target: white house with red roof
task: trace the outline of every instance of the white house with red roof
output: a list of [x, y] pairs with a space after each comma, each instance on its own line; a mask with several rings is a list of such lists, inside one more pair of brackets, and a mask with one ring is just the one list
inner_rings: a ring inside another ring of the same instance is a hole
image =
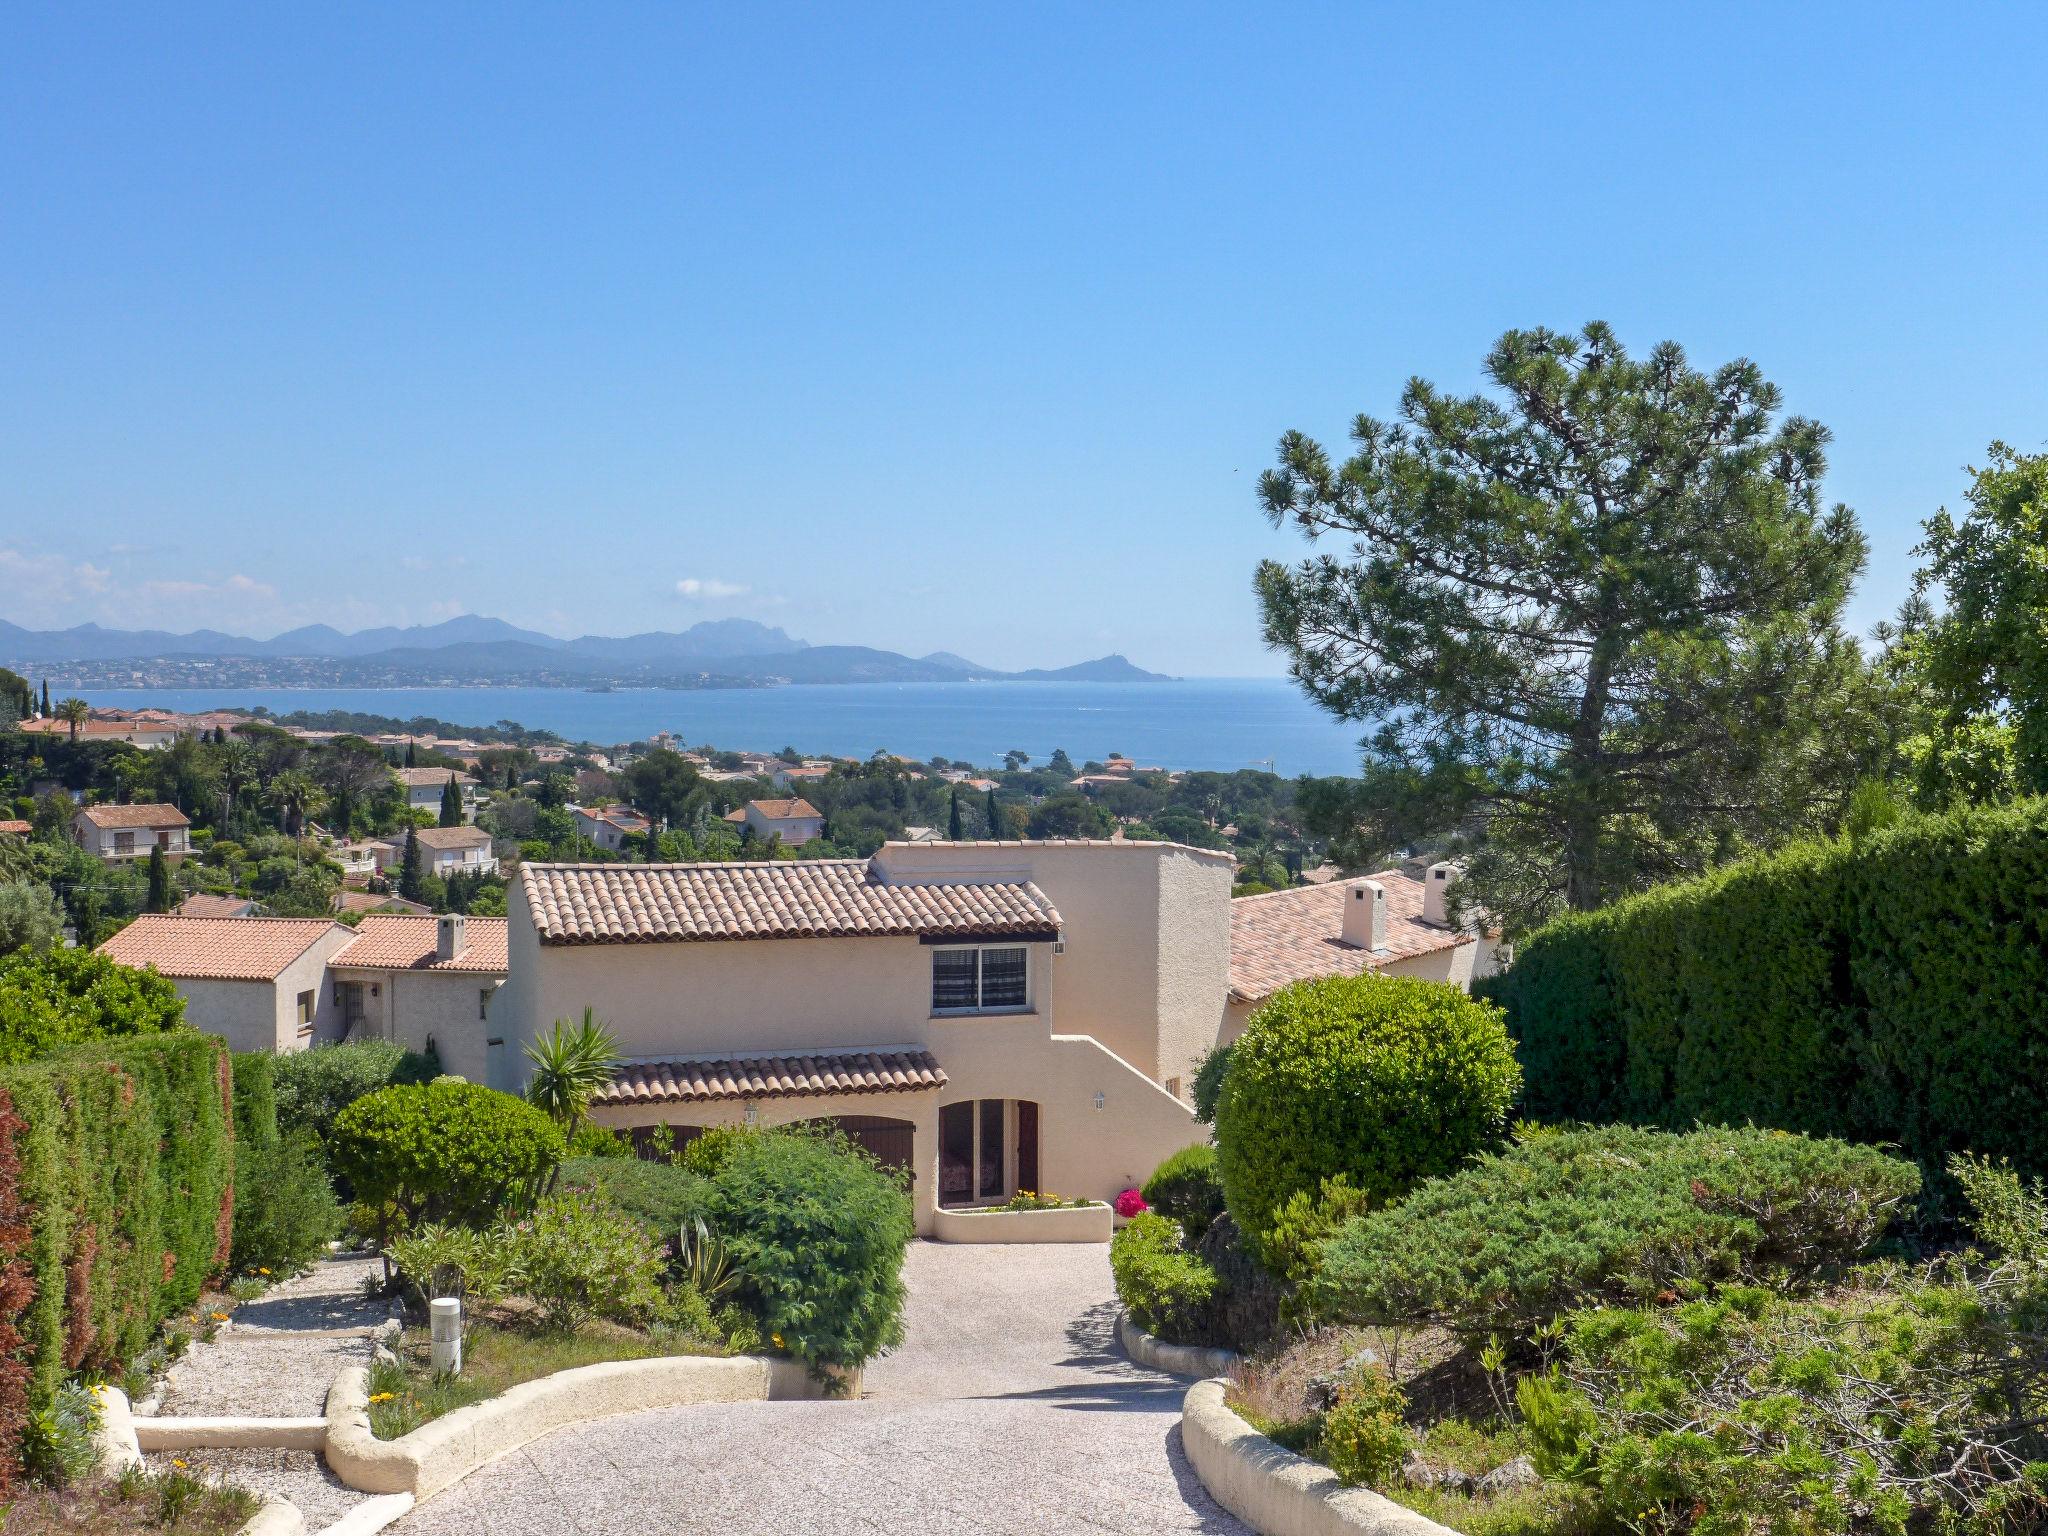
[[103, 804], [84, 807], [73, 815], [72, 836], [81, 848], [108, 863], [120, 863], [147, 858], [160, 847], [168, 858], [183, 858], [189, 851], [189, 818], [174, 805], [152, 804]]

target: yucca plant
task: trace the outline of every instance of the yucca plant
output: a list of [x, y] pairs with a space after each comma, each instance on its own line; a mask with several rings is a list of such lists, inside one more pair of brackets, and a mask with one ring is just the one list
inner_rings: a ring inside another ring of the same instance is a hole
[[527, 1101], [548, 1114], [567, 1132], [572, 1132], [585, 1116], [592, 1096], [611, 1079], [621, 1061], [613, 1034], [586, 1005], [579, 1025], [558, 1018], [547, 1036], [527, 1045], [524, 1052], [533, 1069], [527, 1089]]
[[741, 1276], [722, 1240], [713, 1234], [701, 1218], [694, 1218], [680, 1228], [677, 1258], [679, 1267], [707, 1303], [715, 1306], [739, 1285]]

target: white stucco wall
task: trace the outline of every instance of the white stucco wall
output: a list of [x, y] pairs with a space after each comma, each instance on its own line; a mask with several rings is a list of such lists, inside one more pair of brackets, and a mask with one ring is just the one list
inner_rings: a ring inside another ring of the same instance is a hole
[[[186, 1003], [186, 1018], [195, 1028], [224, 1037], [234, 1051], [291, 1051], [339, 1038], [342, 1023], [326, 978], [328, 958], [354, 938], [350, 931], [338, 925], [322, 935], [273, 981], [172, 979]], [[301, 1032], [296, 1006], [300, 993], [313, 993], [314, 1017], [310, 1028]]]
[[[331, 998], [335, 983], [354, 982], [365, 985], [363, 1029], [374, 1037], [392, 1040], [413, 1051], [424, 1051], [431, 1041], [444, 1070], [476, 1082], [488, 1082], [487, 1032], [495, 1032], [501, 1020], [496, 985], [500, 978], [487, 973], [420, 970], [384, 970], [332, 967], [329, 972]], [[480, 993], [492, 991], [488, 1019], [479, 1017]]]

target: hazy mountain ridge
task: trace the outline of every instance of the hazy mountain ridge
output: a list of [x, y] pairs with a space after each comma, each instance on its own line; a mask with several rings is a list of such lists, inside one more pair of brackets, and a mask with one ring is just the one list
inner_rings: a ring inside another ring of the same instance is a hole
[[682, 632], [648, 632], [622, 637], [584, 636], [566, 640], [483, 616], [465, 615], [431, 625], [377, 628], [350, 634], [316, 623], [262, 641], [204, 629], [186, 634], [106, 629], [92, 623], [58, 631], [34, 631], [0, 620], [0, 660], [18, 666], [99, 666], [189, 668], [217, 660], [244, 677], [269, 670], [332, 686], [376, 686], [412, 678], [496, 683], [633, 684], [664, 686], [764, 686], [778, 683], [903, 682], [986, 680], [1057, 681], [1168, 681], [1115, 655], [1060, 668], [1004, 672], [941, 650], [920, 658], [858, 645], [811, 645], [779, 628], [744, 619], [705, 620]]

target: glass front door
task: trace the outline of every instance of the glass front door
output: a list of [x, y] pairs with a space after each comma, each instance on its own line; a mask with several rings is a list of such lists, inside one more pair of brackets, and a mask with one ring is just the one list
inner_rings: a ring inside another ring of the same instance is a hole
[[943, 1106], [939, 1114], [939, 1204], [950, 1206], [1002, 1201], [1012, 1187], [1006, 1155], [1010, 1117], [1008, 1100], [985, 1099]]

